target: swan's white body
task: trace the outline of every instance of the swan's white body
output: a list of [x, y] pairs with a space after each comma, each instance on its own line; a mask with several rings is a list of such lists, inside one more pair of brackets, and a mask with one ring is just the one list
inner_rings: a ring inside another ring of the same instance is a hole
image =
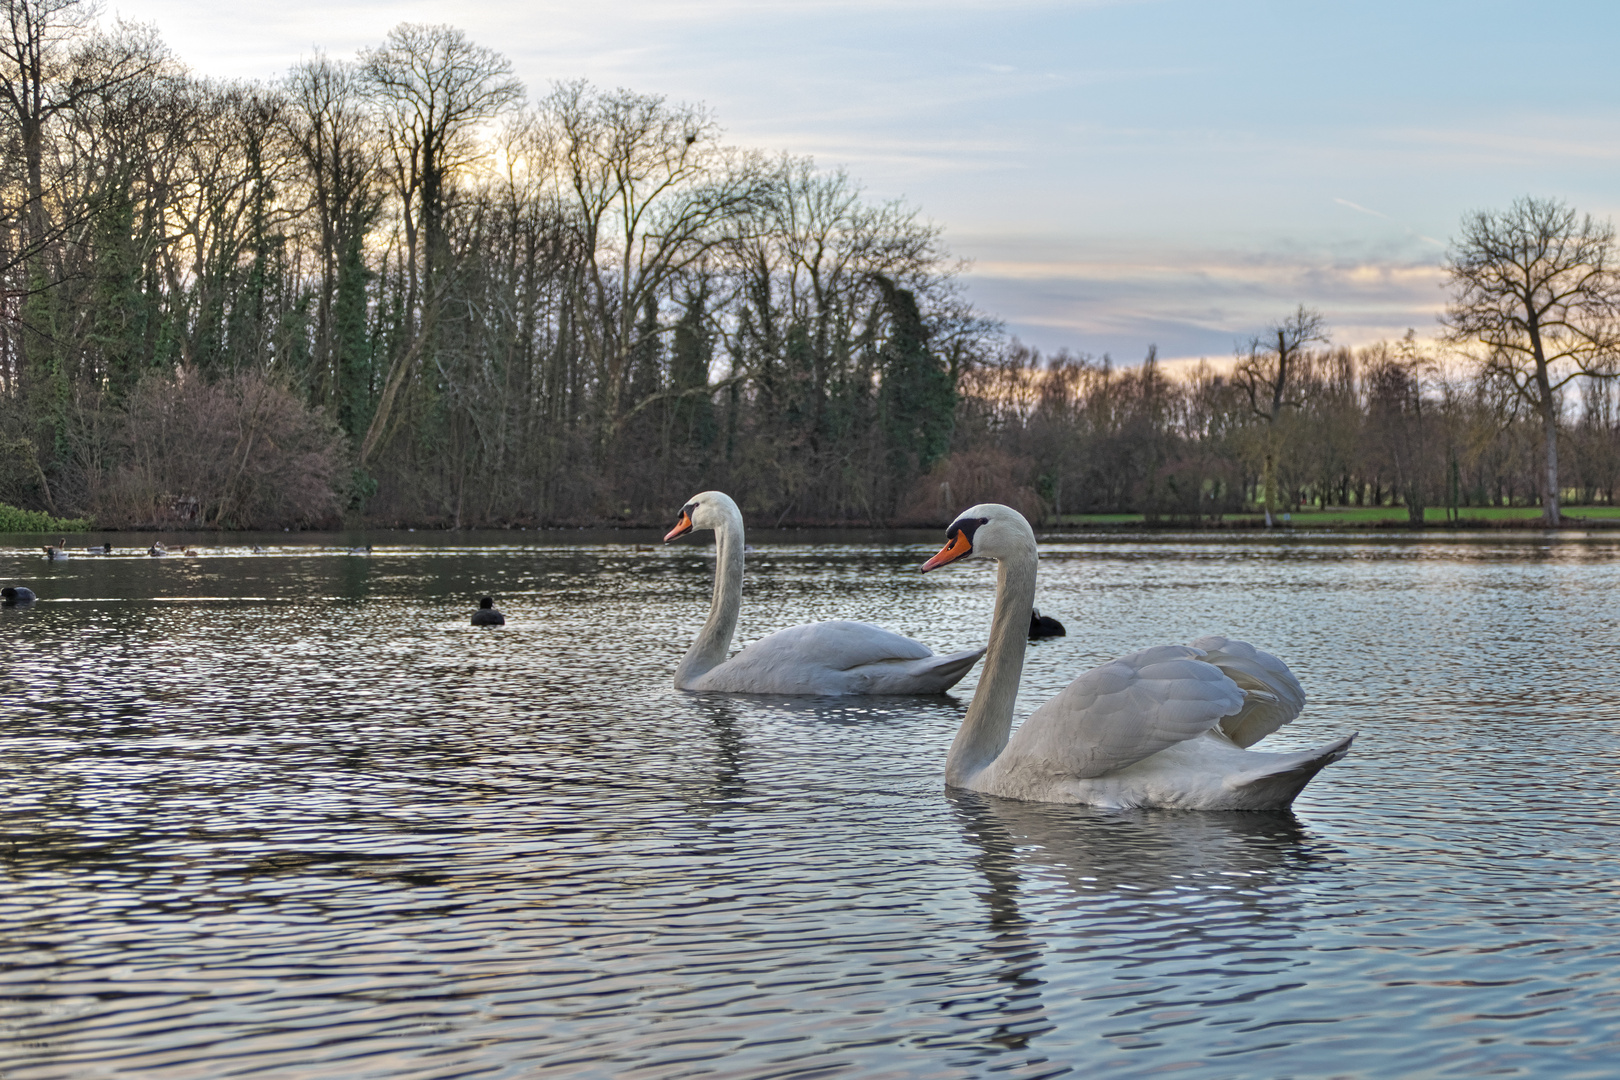
[[1191, 809], [1266, 810], [1287, 807], [1318, 770], [1346, 755], [1354, 734], [1314, 750], [1297, 753], [1263, 753], [1245, 749], [1299, 715], [1304, 703], [1304, 690], [1280, 660], [1245, 643], [1221, 637], [1201, 637], [1190, 646], [1158, 646], [1122, 657], [1083, 674], [1011, 732], [1013, 709], [1022, 668], [1037, 565], [1035, 537], [1024, 517], [1008, 507], [985, 503], [963, 513], [951, 527], [949, 545], [923, 567], [927, 570], [970, 554], [999, 562], [997, 597], [984, 673], [946, 761], [946, 784], [1008, 798], [1112, 807], [1161, 807]]
[[740, 613], [745, 533], [740, 511], [728, 495], [711, 491], [692, 497], [667, 540], [699, 528], [716, 532], [717, 556], [714, 592], [708, 619], [676, 671], [673, 685], [680, 690], [799, 695], [940, 694], [960, 680], [985, 651], [981, 649], [940, 656], [916, 640], [868, 624], [840, 620], [807, 624], [776, 631], [727, 658]]

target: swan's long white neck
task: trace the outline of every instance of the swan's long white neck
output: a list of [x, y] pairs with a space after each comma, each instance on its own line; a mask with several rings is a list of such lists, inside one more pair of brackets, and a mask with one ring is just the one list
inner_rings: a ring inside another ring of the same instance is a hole
[[945, 779], [951, 786], [967, 786], [972, 777], [990, 765], [1006, 747], [1012, 724], [1013, 710], [1021, 675], [1036, 584], [1037, 558], [1032, 535], [1028, 548], [998, 557], [997, 596], [982, 677], [947, 757]]
[[736, 629], [740, 611], [743, 577], [744, 549], [744, 527], [740, 512], [733, 506], [719, 506], [715, 509], [723, 514], [723, 519], [715, 528], [717, 552], [714, 590], [708, 619], [679, 666], [675, 676], [675, 687], [683, 688], [725, 660]]

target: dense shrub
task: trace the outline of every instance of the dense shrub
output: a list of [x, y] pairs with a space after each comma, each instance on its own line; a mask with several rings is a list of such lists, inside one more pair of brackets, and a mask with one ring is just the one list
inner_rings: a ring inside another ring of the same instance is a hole
[[124, 415], [121, 436], [122, 461], [98, 496], [98, 519], [114, 526], [240, 528], [305, 527], [336, 523], [343, 509], [351, 467], [344, 436], [330, 419], [260, 372], [243, 372], [210, 383], [192, 374], [150, 377], [130, 396]]
[[40, 511], [23, 510], [5, 503], [0, 503], [0, 533], [59, 533], [87, 531], [92, 526], [88, 520], [59, 518]]
[[949, 524], [965, 508], [985, 502], [1004, 503], [1020, 511], [1032, 522], [1039, 523], [1045, 516], [1042, 500], [1030, 482], [1035, 463], [993, 447], [982, 447], [958, 451], [936, 463], [933, 469], [914, 486], [899, 515], [900, 523], [919, 526]]

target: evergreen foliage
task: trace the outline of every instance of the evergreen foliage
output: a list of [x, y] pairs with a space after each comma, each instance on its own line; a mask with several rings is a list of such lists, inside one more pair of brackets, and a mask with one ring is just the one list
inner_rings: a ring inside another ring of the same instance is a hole
[[505, 59], [451, 27], [401, 24], [352, 63], [316, 56], [273, 85], [208, 81], [185, 72], [149, 30], [79, 21], [41, 27], [44, 66], [6, 77], [42, 80], [34, 113], [0, 110], [0, 499], [51, 515], [92, 514], [105, 524], [321, 524], [346, 512], [368, 523], [467, 526], [661, 520], [696, 489], [725, 488], [762, 523], [934, 520], [977, 498], [1013, 502], [1035, 517], [1106, 508], [1197, 521], [1248, 508], [1401, 502], [1413, 509], [1542, 498], [1535, 421], [1562, 447], [1564, 498], [1613, 500], [1620, 458], [1609, 354], [1588, 356], [1565, 401], [1513, 397], [1513, 381], [1442, 369], [1410, 343], [1357, 353], [1332, 346], [1320, 317], [1302, 308], [1255, 339], [1233, 367], [1172, 378], [1152, 359], [1136, 369], [1066, 353], [1047, 359], [1011, 341], [963, 300], [938, 231], [905, 205], [870, 201], [846, 174], [727, 146], [707, 111], [648, 94], [564, 82], [530, 106]]
[[25, 510], [0, 502], [0, 533], [73, 533], [89, 531], [93, 524], [85, 519], [72, 519], [55, 517], [43, 512]]

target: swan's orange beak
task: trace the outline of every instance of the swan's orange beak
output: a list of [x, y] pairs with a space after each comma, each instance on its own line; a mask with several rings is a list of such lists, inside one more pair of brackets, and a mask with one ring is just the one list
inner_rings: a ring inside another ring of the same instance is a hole
[[921, 572], [925, 573], [936, 568], [963, 558], [972, 553], [972, 541], [964, 532], [958, 531], [950, 539], [946, 546], [922, 565]]
[[683, 511], [677, 523], [664, 537], [664, 541], [667, 542], [691, 531], [693, 527], [689, 514]]

